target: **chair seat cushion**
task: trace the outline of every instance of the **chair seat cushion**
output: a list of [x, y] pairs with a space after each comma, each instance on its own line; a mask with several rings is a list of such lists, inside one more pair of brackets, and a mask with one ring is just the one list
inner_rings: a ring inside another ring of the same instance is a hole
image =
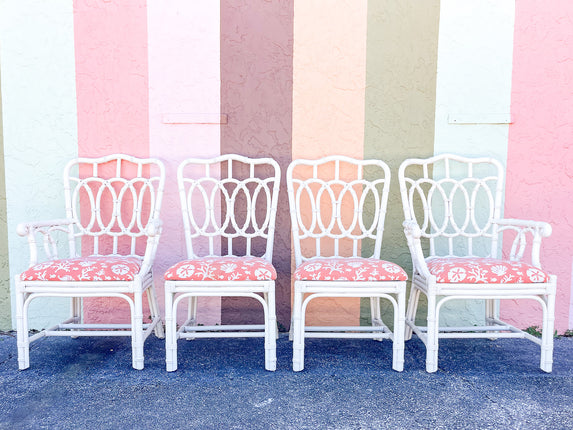
[[250, 256], [241, 257], [231, 256], [223, 256], [219, 257], [206, 257], [182, 261], [174, 265], [167, 270], [165, 274], [165, 280], [204, 281], [238, 281], [255, 280], [260, 281], [271, 280], [275, 280], [277, 276], [275, 268], [266, 260], [262, 258]]
[[522, 262], [515, 262], [491, 258], [449, 257], [431, 257], [426, 260], [430, 273], [435, 275], [438, 283], [473, 283], [477, 284], [500, 283], [538, 283], [549, 282], [550, 278], [548, 274], [533, 266]]
[[403, 281], [407, 280], [407, 274], [401, 267], [393, 263], [386, 261], [377, 259], [356, 257], [338, 258], [317, 258], [306, 261], [297, 268], [294, 274], [295, 280], [337, 281]]
[[36, 264], [21, 274], [20, 278], [25, 281], [133, 281], [135, 276], [141, 270], [141, 259], [137, 257], [113, 256], [91, 256], [87, 257], [54, 260]]

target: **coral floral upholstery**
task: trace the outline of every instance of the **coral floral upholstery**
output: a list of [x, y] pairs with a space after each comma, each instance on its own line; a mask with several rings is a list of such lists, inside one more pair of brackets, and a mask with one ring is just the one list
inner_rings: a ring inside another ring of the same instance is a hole
[[235, 281], [258, 280], [275, 280], [277, 276], [275, 268], [266, 260], [262, 258], [250, 256], [243, 257], [229, 256], [223, 256], [221, 257], [206, 257], [182, 261], [169, 268], [165, 274], [165, 280], [204, 281]]
[[19, 276], [24, 281], [132, 281], [141, 268], [141, 259], [137, 257], [113, 256], [92, 256], [86, 257], [53, 260], [37, 264], [31, 267]]
[[347, 258], [316, 258], [305, 262], [298, 267], [294, 274], [295, 280], [337, 281], [402, 281], [407, 280], [407, 274], [401, 267], [393, 263], [387, 261], [375, 259], [355, 257], [349, 257]]
[[459, 257], [441, 258], [432, 257], [426, 260], [430, 273], [435, 275], [438, 283], [473, 283], [477, 284], [498, 283], [538, 283], [549, 282], [550, 278], [548, 274], [533, 266], [525, 263], [508, 261], [489, 258], [463, 258]]

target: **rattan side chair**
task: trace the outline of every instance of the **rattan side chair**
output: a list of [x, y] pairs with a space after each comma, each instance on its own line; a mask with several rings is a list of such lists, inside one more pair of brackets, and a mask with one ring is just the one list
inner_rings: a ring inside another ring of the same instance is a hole
[[[380, 259], [384, 224], [390, 179], [390, 171], [387, 165], [379, 160], [360, 160], [348, 157], [335, 155], [315, 160], [293, 160], [287, 171], [287, 179], [296, 269], [294, 273], [294, 300], [292, 313], [291, 336], [293, 343], [293, 371], [301, 371], [304, 367], [305, 338], [368, 338], [378, 340], [389, 339], [393, 341], [392, 369], [402, 372], [404, 361], [404, 318], [405, 310], [406, 272], [396, 264]], [[333, 297], [370, 298], [372, 326], [360, 326], [357, 316], [355, 326], [316, 326], [306, 325], [306, 312], [309, 302], [316, 300], [315, 307], [320, 307], [320, 299]], [[380, 298], [389, 301], [393, 308], [393, 331], [384, 323], [381, 313]]]
[[[275, 281], [277, 274], [272, 264], [273, 246], [280, 177], [280, 169], [277, 162], [269, 158], [252, 158], [231, 154], [209, 159], [188, 159], [181, 163], [178, 170], [178, 181], [187, 250], [187, 258], [170, 267], [165, 274], [166, 338], [166, 371], [175, 371], [177, 367], [177, 340], [211, 337], [264, 337], [265, 359], [265, 369], [273, 372], [276, 368], [276, 340], [278, 336], [275, 305]], [[258, 301], [263, 306], [264, 324], [210, 325], [201, 325], [197, 319], [198, 297], [249, 297]], [[177, 329], [178, 306], [187, 299], [187, 319]]]

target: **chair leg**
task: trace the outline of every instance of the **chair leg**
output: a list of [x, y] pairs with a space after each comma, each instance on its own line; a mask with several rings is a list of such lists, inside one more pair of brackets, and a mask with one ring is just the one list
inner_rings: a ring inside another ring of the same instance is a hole
[[[71, 311], [71, 319], [72, 317], [74, 323], [82, 324], [82, 318], [82, 298], [80, 297], [71, 297], [70, 307]], [[71, 336], [71, 338], [78, 338], [78, 336]], [[71, 331], [79, 331], [79, 329], [74, 329]]]
[[485, 302], [486, 325], [493, 325], [492, 319], [495, 318], [495, 300], [491, 299], [487, 299]]
[[72, 297], [71, 300], [71, 317], [74, 318], [74, 322], [77, 323], [82, 323], [82, 298], [80, 297]]
[[147, 290], [147, 295], [151, 316], [152, 322], [158, 321], [154, 329], [155, 336], [161, 339], [165, 338], [165, 334], [163, 324], [161, 320], [161, 315], [159, 309], [156, 292], [153, 283]]
[[436, 300], [436, 296], [432, 294], [428, 294], [427, 336], [426, 347], [427, 351], [426, 360], [426, 371], [430, 373], [436, 372], [438, 367], [438, 329], [439, 317], [437, 311]]
[[545, 296], [546, 308], [544, 307], [541, 349], [540, 367], [543, 371], [548, 373], [552, 372], [553, 356], [554, 319], [555, 309], [555, 294], [553, 293]]
[[302, 371], [304, 368], [304, 316], [302, 312], [302, 305], [303, 293], [298, 291], [297, 284], [295, 281], [295, 287], [293, 309], [293, 371]]
[[276, 371], [276, 345], [277, 331], [276, 316], [275, 293], [274, 285], [272, 285], [268, 293], [265, 294], [265, 300], [267, 304], [267, 308], [265, 311], [265, 369], [269, 371]]
[[27, 313], [24, 306], [25, 298], [25, 293], [17, 292], [15, 297], [16, 301], [16, 312], [17, 334], [18, 360], [19, 369], [22, 370], [26, 369], [30, 366], [29, 359], [29, 340], [27, 322]]
[[[381, 318], [380, 297], [370, 297], [371, 319], [371, 323], [373, 327], [380, 327], [383, 323]], [[384, 339], [380, 338], [375, 338], [373, 339], [380, 342]]]
[[132, 315], [132, 364], [134, 369], [141, 370], [144, 368], [143, 333], [143, 313], [142, 300], [143, 296], [141, 292], [136, 292], [134, 295], [134, 315]]
[[397, 293], [397, 306], [394, 310], [394, 322], [393, 345], [393, 369], [397, 371], [403, 371], [404, 365], [404, 345], [405, 323], [405, 291]]
[[[187, 317], [188, 325], [193, 326], [197, 326], [197, 318], [198, 300], [198, 296], [190, 296], [188, 299]], [[193, 337], [186, 337], [185, 340], [190, 341], [196, 339]]]
[[174, 295], [166, 285], [165, 290], [165, 321], [166, 335], [165, 339], [166, 345], [166, 371], [171, 372], [177, 370], [177, 344], [176, 331], [177, 309], [173, 305]]
[[[414, 286], [412, 282], [408, 303], [406, 314], [406, 321], [410, 321], [413, 325], [415, 323], [416, 314], [420, 295], [420, 290]], [[405, 325], [405, 341], [410, 340], [413, 332], [411, 326]]]

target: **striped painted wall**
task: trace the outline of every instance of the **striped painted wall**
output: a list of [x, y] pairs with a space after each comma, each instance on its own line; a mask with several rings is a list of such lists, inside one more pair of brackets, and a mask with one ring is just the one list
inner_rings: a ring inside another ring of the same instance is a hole
[[[401, 227], [402, 215], [395, 175], [402, 159], [446, 152], [495, 156], [506, 166], [507, 180], [504, 212], [508, 216], [551, 221], [555, 233], [545, 244], [542, 256], [546, 268], [559, 276], [556, 326], [559, 332], [572, 327], [573, 206], [568, 198], [573, 185], [573, 157], [569, 142], [573, 132], [573, 3], [567, 0], [424, 0], [120, 0], [0, 0], [0, 184], [0, 328], [11, 327], [10, 278], [26, 267], [28, 257], [25, 242], [14, 233], [20, 221], [62, 216], [61, 170], [68, 158], [119, 152], [162, 158], [168, 168], [168, 181], [162, 214], [166, 228], [160, 244], [155, 270], [159, 287], [164, 270], [185, 255], [174, 171], [180, 160], [191, 156], [208, 157], [226, 153], [275, 157], [284, 171], [292, 158], [311, 158], [334, 153], [387, 160], [394, 174], [382, 256], [410, 269], [411, 265]], [[285, 187], [280, 198], [274, 261], [278, 269], [277, 308], [279, 323], [289, 327], [292, 254]], [[208, 323], [234, 323], [259, 319], [257, 303], [236, 299], [208, 298], [202, 302], [200, 318]], [[368, 307], [355, 300], [330, 300], [309, 308], [311, 321], [323, 323], [368, 321]], [[540, 321], [535, 305], [503, 303], [501, 313], [522, 327]], [[94, 320], [126, 315], [120, 302], [98, 299], [87, 302], [86, 319]], [[48, 300], [35, 304], [33, 326], [40, 328], [54, 321], [52, 313], [67, 314], [67, 301]], [[443, 315], [445, 323], [478, 320], [482, 303], [451, 304]]]

